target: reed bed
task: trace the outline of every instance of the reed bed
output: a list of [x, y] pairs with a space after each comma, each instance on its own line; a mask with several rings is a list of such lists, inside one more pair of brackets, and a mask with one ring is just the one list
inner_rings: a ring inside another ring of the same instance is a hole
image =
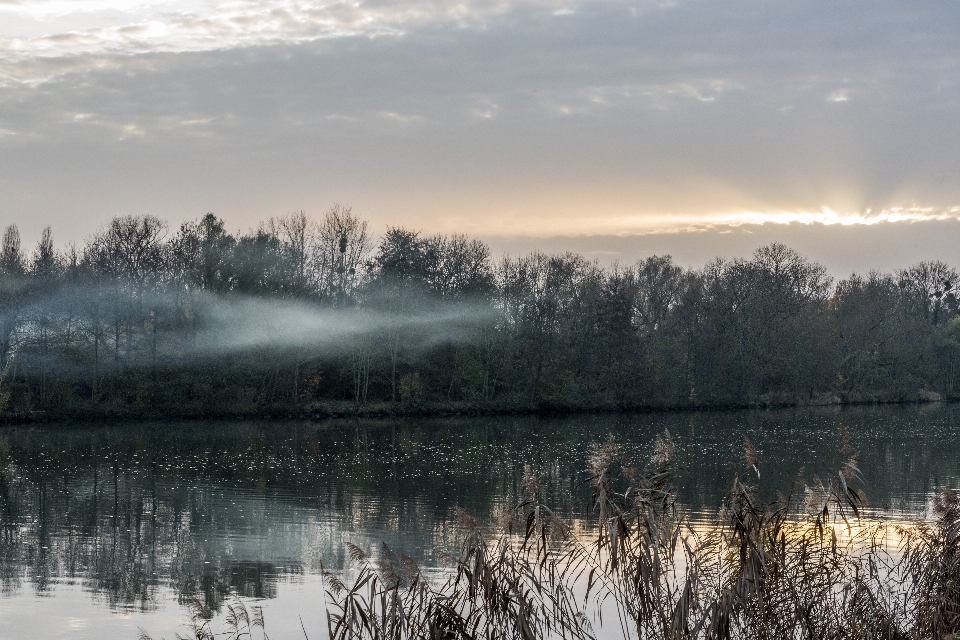
[[[590, 448], [587, 465], [593, 512], [588, 533], [576, 528], [546, 505], [541, 477], [529, 466], [524, 472], [524, 499], [492, 524], [484, 525], [463, 510], [457, 512], [463, 535], [460, 554], [442, 558], [452, 566], [447, 580], [430, 581], [412, 559], [385, 546], [373, 553], [351, 545], [348, 550], [357, 570], [349, 581], [325, 571], [326, 633], [331, 640], [481, 639], [500, 640], [631, 638], [650, 640], [802, 639], [939, 640], [960, 638], [960, 494], [945, 486], [934, 497], [934, 520], [895, 525], [893, 550], [889, 524], [864, 516], [865, 498], [859, 484], [857, 460], [844, 433], [840, 435], [842, 460], [829, 479], [797, 480], [787, 493], [764, 500], [759, 456], [748, 439], [734, 468], [727, 496], [713, 526], [692, 526], [677, 499], [677, 468], [671, 436], [666, 432], [655, 440], [647, 460], [633, 465], [613, 437]], [[231, 610], [228, 623], [235, 634], [240, 622], [263, 631], [263, 620]], [[203, 616], [196, 616], [192, 630], [203, 629]]]

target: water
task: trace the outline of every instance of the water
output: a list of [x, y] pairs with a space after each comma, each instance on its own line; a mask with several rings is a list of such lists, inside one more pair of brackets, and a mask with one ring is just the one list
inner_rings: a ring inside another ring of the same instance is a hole
[[438, 571], [436, 551], [457, 551], [458, 535], [452, 512], [459, 505], [482, 519], [517, 500], [524, 462], [545, 473], [550, 502], [565, 514], [584, 515], [584, 458], [589, 445], [613, 433], [640, 462], [656, 433], [671, 430], [682, 466], [681, 498], [695, 519], [713, 517], [746, 435], [760, 451], [762, 483], [773, 497], [805, 466], [805, 477], [832, 475], [838, 467], [838, 429], [846, 426], [858, 451], [872, 513], [893, 519], [925, 517], [935, 487], [960, 484], [960, 405], [921, 406], [539, 418], [529, 417], [310, 422], [224, 422], [0, 427], [0, 638], [136, 638], [140, 627], [156, 638], [184, 633], [185, 603], [196, 597], [219, 613], [234, 595], [263, 606], [272, 638], [302, 638], [301, 619], [311, 639], [324, 637], [320, 567], [342, 572], [347, 566], [345, 542], [371, 548], [383, 542], [416, 558], [428, 571]]

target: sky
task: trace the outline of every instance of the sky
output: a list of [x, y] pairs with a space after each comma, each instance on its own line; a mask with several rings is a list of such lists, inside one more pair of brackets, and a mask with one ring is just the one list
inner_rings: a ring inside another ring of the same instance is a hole
[[406, 0], [358, 2], [291, 0], [178, 1], [174, 0], [0, 0], [0, 224], [17, 224], [28, 245], [50, 224], [56, 242], [83, 241], [115, 215], [156, 214], [176, 225], [212, 211], [243, 232], [265, 218], [303, 210], [318, 216], [334, 202], [347, 203], [378, 232], [400, 224], [430, 233], [462, 232], [486, 239], [496, 251], [573, 250], [607, 261], [629, 261], [655, 253], [673, 253], [683, 264], [701, 264], [716, 255], [746, 255], [766, 242], [783, 241], [838, 273], [902, 267], [924, 258], [960, 263], [960, 1], [848, 1]]

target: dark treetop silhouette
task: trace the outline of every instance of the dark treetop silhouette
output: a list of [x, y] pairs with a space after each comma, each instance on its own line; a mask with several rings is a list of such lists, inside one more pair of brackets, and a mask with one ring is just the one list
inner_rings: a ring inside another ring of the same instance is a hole
[[700, 269], [683, 269], [666, 256], [652, 256], [633, 265], [602, 266], [576, 254], [492, 257], [486, 244], [461, 235], [429, 236], [404, 228], [391, 228], [377, 241], [351, 209], [336, 205], [316, 221], [302, 212], [267, 221], [249, 234], [232, 236], [212, 213], [175, 231], [152, 216], [117, 218], [82, 245], [56, 250], [48, 229], [32, 252], [24, 248], [15, 225], [5, 230], [0, 251], [0, 412], [9, 418], [50, 417], [256, 415], [403, 412], [577, 410], [923, 400], [955, 397], [960, 347], [956, 270], [940, 262], [921, 263], [898, 272], [854, 275], [835, 284], [823, 268], [779, 243], [759, 248], [750, 259], [716, 259]]

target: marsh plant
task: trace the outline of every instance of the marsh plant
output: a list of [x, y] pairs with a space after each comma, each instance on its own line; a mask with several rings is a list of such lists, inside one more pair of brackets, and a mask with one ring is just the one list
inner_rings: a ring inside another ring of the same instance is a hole
[[[215, 640], [219, 637], [228, 640], [270, 640], [265, 631], [265, 626], [262, 608], [258, 606], [249, 608], [238, 598], [226, 605], [227, 613], [224, 619], [225, 630], [221, 633], [216, 634], [212, 631], [210, 623], [212, 612], [198, 599], [191, 600], [187, 605], [187, 635], [175, 634], [176, 640]], [[137, 640], [152, 640], [151, 636], [141, 629]]]
[[325, 571], [326, 634], [333, 640], [376, 640], [480, 638], [490, 640], [549, 638], [726, 639], [946, 639], [960, 633], [960, 495], [944, 486], [933, 499], [935, 520], [896, 525], [866, 515], [855, 454], [844, 432], [836, 468], [827, 479], [797, 480], [787, 494], [765, 495], [760, 456], [750, 441], [745, 439], [743, 459], [735, 461], [728, 493], [714, 523], [696, 525], [677, 500], [676, 480], [679, 470], [669, 432], [657, 437], [646, 462], [633, 464], [613, 437], [592, 446], [586, 462], [593, 512], [588, 521], [561, 517], [545, 503], [544, 479], [527, 465], [521, 502], [486, 526], [461, 509], [457, 514], [463, 537], [459, 555], [442, 557], [451, 565], [445, 580], [428, 579], [413, 559], [384, 546], [374, 553], [349, 545], [356, 568], [349, 581]]

